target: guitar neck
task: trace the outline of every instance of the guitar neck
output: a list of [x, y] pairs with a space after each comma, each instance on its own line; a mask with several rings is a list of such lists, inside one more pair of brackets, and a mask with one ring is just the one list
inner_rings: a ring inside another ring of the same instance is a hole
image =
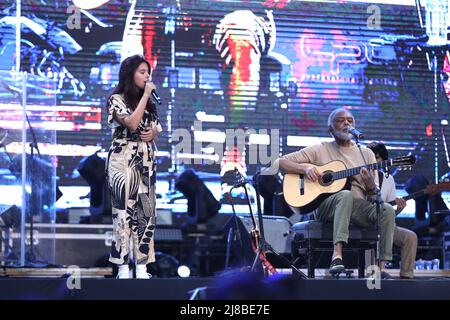
[[[425, 188], [416, 192], [412, 193], [407, 196], [402, 197], [405, 201], [419, 197], [425, 195], [427, 193]], [[396, 204], [396, 201], [394, 200], [392, 201], [390, 201], [389, 204], [394, 205]]]
[[374, 163], [367, 165], [357, 167], [340, 171], [337, 171], [333, 173], [333, 180], [343, 179], [352, 176], [357, 175], [359, 174], [361, 169], [364, 168], [376, 170], [389, 167], [392, 166], [392, 160], [386, 160], [386, 161]]

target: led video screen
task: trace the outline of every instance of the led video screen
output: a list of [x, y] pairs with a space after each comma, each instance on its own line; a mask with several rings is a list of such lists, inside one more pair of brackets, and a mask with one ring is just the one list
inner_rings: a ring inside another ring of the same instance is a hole
[[[234, 161], [244, 167], [247, 174], [251, 174], [268, 163], [250, 158], [250, 147], [257, 145], [267, 151], [266, 159], [290, 152], [329, 137], [326, 119], [332, 110], [339, 107], [351, 109], [356, 118], [356, 127], [366, 134], [363, 142], [385, 141], [393, 157], [408, 154], [416, 155], [417, 162], [412, 171], [395, 171], [397, 183], [401, 184], [414, 173], [422, 173], [432, 181], [446, 175], [449, 170], [449, 161], [445, 138], [449, 111], [450, 88], [447, 84], [449, 69], [446, 46], [429, 46], [415, 3], [380, 1], [374, 4], [360, 1], [205, 1], [201, 0], [121, 1], [31, 1], [22, 1], [21, 70], [56, 79], [57, 110], [58, 173], [61, 185], [82, 185], [86, 183], [73, 173], [82, 158], [102, 149], [108, 150], [112, 133], [106, 125], [105, 100], [117, 82], [121, 59], [132, 54], [144, 54], [152, 67], [152, 77], [163, 102], [157, 109], [165, 131], [158, 137], [159, 159], [158, 172], [178, 172], [188, 167], [220, 176], [227, 162]], [[12, 70], [15, 59], [15, 5], [1, 3], [0, 8], [0, 65], [2, 70]], [[243, 147], [234, 148], [225, 144], [227, 130], [242, 129], [245, 139]], [[10, 119], [0, 115], [0, 126], [13, 132], [18, 129]], [[190, 133], [189, 148], [179, 151], [180, 133]], [[29, 109], [30, 117], [41, 117], [39, 110]], [[2, 85], [15, 89], [14, 84], [3, 78]], [[14, 134], [10, 134], [6, 144], [14, 142]]]

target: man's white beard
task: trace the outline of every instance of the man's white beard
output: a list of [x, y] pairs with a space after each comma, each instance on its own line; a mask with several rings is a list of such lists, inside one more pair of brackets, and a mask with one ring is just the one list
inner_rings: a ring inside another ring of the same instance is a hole
[[342, 131], [336, 130], [334, 130], [333, 133], [334, 136], [339, 139], [344, 141], [348, 141], [351, 140], [352, 136], [350, 133], [347, 133], [341, 130]]

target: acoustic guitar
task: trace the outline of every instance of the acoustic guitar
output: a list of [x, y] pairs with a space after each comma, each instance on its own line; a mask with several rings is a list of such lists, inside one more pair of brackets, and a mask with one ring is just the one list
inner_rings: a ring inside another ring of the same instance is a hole
[[308, 179], [305, 175], [293, 174], [285, 174], [283, 182], [283, 191], [286, 202], [293, 207], [299, 207], [302, 213], [310, 212], [316, 209], [324, 199], [333, 194], [342, 190], [345, 186], [347, 182], [347, 178], [356, 175], [360, 173], [361, 168], [365, 167], [369, 170], [377, 170], [394, 166], [397, 167], [409, 167], [415, 163], [415, 156], [403, 156], [384, 161], [348, 169], [342, 161], [336, 160], [320, 166], [312, 164], [322, 174], [321, 178], [314, 182]]

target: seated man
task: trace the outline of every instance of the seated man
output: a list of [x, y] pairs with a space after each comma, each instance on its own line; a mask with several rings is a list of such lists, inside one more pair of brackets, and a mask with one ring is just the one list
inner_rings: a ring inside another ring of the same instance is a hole
[[[400, 278], [409, 279], [414, 278], [414, 270], [417, 247], [417, 235], [412, 231], [408, 229], [396, 226], [394, 230], [394, 238], [393, 243], [401, 248], [401, 263]], [[397, 206], [396, 210], [396, 214], [398, 214], [406, 207], [406, 200], [397, 197], [395, 180], [392, 175], [387, 175], [380, 171], [379, 178], [379, 183], [381, 187], [381, 197], [383, 201], [388, 203], [395, 200]], [[388, 159], [388, 151], [383, 143], [372, 142], [366, 146], [373, 151], [378, 162], [384, 161]]]
[[[350, 222], [363, 227], [371, 227], [377, 224], [376, 205], [368, 200], [376, 194], [378, 177], [369, 172], [366, 168], [361, 168], [359, 174], [349, 177], [345, 189], [331, 195], [324, 199], [318, 207], [315, 214], [317, 219], [323, 221], [333, 221], [334, 225], [333, 237], [334, 249], [329, 271], [333, 274], [345, 270], [342, 258], [342, 247], [348, 240]], [[334, 140], [307, 147], [299, 151], [284, 156], [278, 160], [279, 168], [286, 173], [301, 174], [315, 183], [322, 177], [322, 173], [316, 168], [335, 160], [342, 161], [348, 169], [364, 166], [363, 155], [368, 165], [377, 162], [371, 149], [361, 148], [362, 155], [357, 145], [351, 139], [352, 135], [348, 130], [356, 125], [352, 113], [345, 109], [336, 109], [328, 116], [328, 129]], [[384, 209], [381, 213], [380, 220], [380, 249], [381, 269], [384, 270], [385, 262], [392, 259], [393, 236], [395, 225], [395, 209], [386, 203]], [[386, 272], [382, 271], [382, 277], [385, 278], [389, 276]]]

